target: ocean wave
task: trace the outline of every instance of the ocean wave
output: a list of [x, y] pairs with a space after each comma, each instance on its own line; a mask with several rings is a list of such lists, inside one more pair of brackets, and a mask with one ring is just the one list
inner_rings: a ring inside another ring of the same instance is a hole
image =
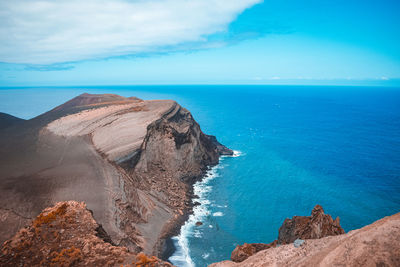
[[216, 217], [220, 217], [224, 215], [222, 212], [216, 212], [212, 214], [214, 215], [212, 216]]
[[224, 167], [222, 164], [220, 164], [210, 169], [202, 180], [195, 183], [193, 187], [194, 194], [196, 197], [191, 201], [200, 203], [200, 205], [195, 206], [193, 209], [193, 214], [191, 214], [185, 224], [181, 227], [180, 234], [172, 239], [176, 248], [176, 250], [172, 256], [169, 259], [173, 265], [181, 267], [193, 267], [196, 265], [190, 257], [189, 244], [188, 236], [201, 237], [201, 232], [195, 229], [196, 222], [204, 221], [210, 213], [209, 206], [211, 203], [207, 198], [208, 193], [212, 190], [212, 187], [208, 185], [210, 181], [218, 176], [218, 170]]
[[232, 157], [238, 157], [243, 155], [243, 152], [237, 150], [233, 150], [233, 154]]
[[202, 254], [203, 259], [207, 259], [210, 255], [209, 253], [206, 253]]

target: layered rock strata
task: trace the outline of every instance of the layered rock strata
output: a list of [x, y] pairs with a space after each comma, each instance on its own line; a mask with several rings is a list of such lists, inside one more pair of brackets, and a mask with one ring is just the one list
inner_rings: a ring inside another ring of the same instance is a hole
[[164, 247], [164, 240], [179, 229], [179, 224], [183, 222], [191, 208], [192, 184], [204, 174], [208, 167], [217, 164], [220, 154], [232, 154], [232, 151], [219, 144], [214, 137], [204, 134], [189, 112], [174, 101], [168, 100], [159, 100], [147, 101], [108, 94], [104, 95], [83, 94], [48, 112], [28, 121], [22, 121], [0, 130], [0, 233], [0, 242], [8, 239], [22, 227], [26, 225], [45, 208], [57, 202], [71, 200], [84, 201], [92, 212], [95, 220], [101, 224], [110, 237], [114, 244], [125, 246], [135, 253], [141, 251], [154, 255], [160, 255]]

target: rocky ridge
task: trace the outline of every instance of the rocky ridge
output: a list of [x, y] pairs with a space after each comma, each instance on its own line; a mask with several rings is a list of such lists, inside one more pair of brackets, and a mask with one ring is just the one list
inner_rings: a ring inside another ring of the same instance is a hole
[[400, 213], [384, 218], [362, 228], [343, 234], [333, 236], [329, 236], [318, 239], [307, 239], [302, 245], [297, 247], [292, 244], [283, 245], [263, 250], [253, 255], [241, 262], [225, 261], [217, 263], [211, 264], [210, 267], [246, 267], [251, 266], [256, 267], [260, 266], [265, 267], [280, 267], [299, 266], [303, 267], [314, 266], [352, 266], [357, 267], [382, 266], [395, 267], [400, 266]]
[[323, 237], [343, 234], [345, 233], [343, 229], [340, 225], [340, 220], [338, 216], [334, 221], [331, 216], [324, 213], [322, 206], [316, 205], [313, 209], [310, 216], [295, 216], [291, 219], [287, 218], [279, 229], [278, 239], [268, 244], [259, 243], [255, 243], [240, 245], [235, 248], [231, 255], [231, 260], [235, 262], [241, 262], [260, 251], [281, 245], [293, 243], [297, 239], [318, 239]]

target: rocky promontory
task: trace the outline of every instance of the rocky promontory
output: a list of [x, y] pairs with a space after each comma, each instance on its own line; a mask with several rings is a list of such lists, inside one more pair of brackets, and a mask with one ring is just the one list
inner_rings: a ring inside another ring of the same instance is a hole
[[331, 216], [327, 214], [325, 214], [323, 209], [320, 205], [316, 205], [313, 209], [310, 216], [295, 216], [291, 219], [287, 218], [279, 229], [278, 239], [268, 244], [256, 243], [246, 244], [237, 246], [231, 255], [231, 260], [235, 262], [241, 262], [247, 259], [247, 258], [260, 251], [281, 245], [293, 243], [295, 240], [316, 239], [328, 236], [338, 235], [346, 233], [340, 225], [340, 220], [338, 216], [334, 221]]
[[311, 216], [296, 216], [291, 219], [286, 219], [280, 229], [278, 239], [269, 244], [245, 244], [237, 247], [232, 253], [232, 261], [227, 261], [211, 264], [210, 267], [242, 267], [252, 266], [257, 267], [288, 266], [355, 266], [359, 267], [370, 266], [400, 266], [400, 213], [382, 219], [360, 229], [354, 230], [345, 234], [339, 223], [339, 219], [333, 220], [331, 216], [324, 214], [322, 207], [318, 205], [313, 209]]
[[6, 118], [5, 127], [0, 130], [0, 239], [1, 243], [10, 238], [21, 228], [29, 224], [42, 210], [58, 202], [73, 200], [86, 203], [97, 223], [101, 224], [113, 244], [126, 247], [133, 253], [144, 252], [150, 255], [160, 256], [165, 248], [164, 240], [176, 232], [191, 210], [192, 186], [194, 182], [201, 178], [208, 168], [218, 163], [219, 156], [233, 152], [217, 142], [215, 137], [204, 134], [188, 110], [171, 100], [143, 100], [133, 97], [125, 97], [109, 94], [99, 95], [83, 94], [31, 120], [22, 120]]

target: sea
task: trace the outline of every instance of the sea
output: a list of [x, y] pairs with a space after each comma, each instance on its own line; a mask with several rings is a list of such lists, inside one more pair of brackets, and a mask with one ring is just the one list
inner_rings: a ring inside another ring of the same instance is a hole
[[[229, 259], [232, 251], [238, 244], [258, 242], [268, 243], [277, 238], [279, 228], [285, 219], [297, 215], [309, 215], [316, 204], [321, 204], [326, 212], [334, 217], [339, 216], [342, 227], [347, 231], [359, 228], [400, 211], [400, 88], [370, 87], [302, 86], [268, 86], [224, 85], [172, 86], [97, 86], [14, 88], [0, 88], [0, 111], [26, 119], [32, 118], [82, 93], [111, 93], [127, 96], [136, 96], [143, 99], [173, 99], [192, 112], [204, 132], [216, 136], [220, 142], [235, 151], [234, 156], [220, 158], [220, 164], [210, 169], [203, 180], [195, 184], [196, 201], [201, 205], [194, 207], [194, 213], [182, 227], [179, 235], [172, 238], [176, 250], [169, 260], [177, 266], [206, 266], [211, 263]], [[203, 223], [196, 227], [197, 222]]]

